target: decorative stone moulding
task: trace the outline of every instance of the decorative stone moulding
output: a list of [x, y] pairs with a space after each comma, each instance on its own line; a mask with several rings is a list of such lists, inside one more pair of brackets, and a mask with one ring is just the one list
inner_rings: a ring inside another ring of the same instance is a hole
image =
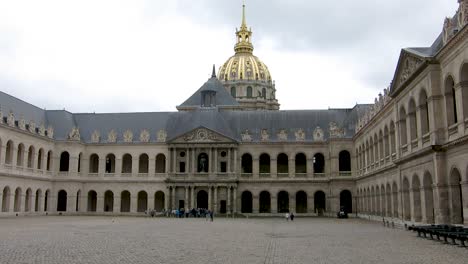
[[343, 128], [339, 128], [335, 122], [330, 122], [329, 125], [329, 129], [330, 137], [333, 138], [340, 138], [344, 137], [345, 133], [345, 132]]
[[202, 128], [200, 128], [185, 135], [184, 138], [185, 141], [200, 142], [205, 142], [218, 141], [218, 138], [216, 134], [206, 129]]
[[18, 120], [18, 125], [19, 129], [24, 130], [26, 130], [26, 123], [23, 117], [24, 116], [21, 116], [19, 122]]
[[313, 140], [316, 141], [324, 141], [324, 132], [322, 128], [318, 127], [314, 130], [313, 135]]
[[150, 141], [150, 132], [146, 129], [145, 129], [141, 131], [140, 136], [140, 142], [145, 142], [145, 143]]
[[92, 133], [91, 138], [91, 142], [94, 143], [99, 143], [100, 141], [100, 132], [96, 130]]
[[117, 135], [115, 131], [112, 129], [108, 134], [107, 142], [110, 143], [116, 143], [117, 139]]
[[[52, 126], [48, 126], [47, 131], [47, 136], [52, 139], [54, 136], [54, 128]], [[79, 131], [77, 128], [78, 133], [77, 137], [79, 138], [76, 140], [80, 140], [80, 136]]]
[[166, 142], [167, 137], [167, 133], [166, 131], [162, 129], [163, 130], [159, 130], [157, 133], [157, 141], [160, 142]]
[[123, 135], [124, 142], [127, 143], [132, 143], [133, 141], [133, 132], [129, 130], [126, 130]]
[[250, 132], [248, 131], [250, 130], [245, 130], [245, 131], [241, 133], [241, 138], [243, 142], [251, 142], [252, 140], [252, 136]]
[[10, 111], [7, 117], [7, 123], [10, 127], [14, 127], [15, 125], [15, 118], [13, 112]]
[[261, 130], [260, 139], [262, 141], [269, 141], [269, 134], [267, 129], [263, 129]]
[[68, 138], [70, 140], [79, 141], [80, 139], [80, 133], [78, 128], [77, 127], [73, 127], [69, 133]]
[[40, 124], [42, 125], [40, 125], [38, 130], [39, 134], [39, 135], [44, 136], [45, 136], [46, 131], [45, 127], [43, 123]]
[[30, 120], [28, 126], [28, 131], [31, 133], [36, 133], [36, 123], [32, 120]]
[[279, 133], [277, 134], [278, 140], [283, 141], [287, 141], [288, 139], [288, 135], [286, 129], [281, 129]]
[[306, 135], [304, 130], [302, 129], [300, 129], [296, 131], [295, 134], [296, 141], [305, 141], [305, 137]]

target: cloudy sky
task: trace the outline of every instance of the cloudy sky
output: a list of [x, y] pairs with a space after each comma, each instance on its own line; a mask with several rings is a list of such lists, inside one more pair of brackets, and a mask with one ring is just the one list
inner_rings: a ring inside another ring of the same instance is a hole
[[[0, 0], [0, 90], [43, 108], [50, 109], [64, 109], [74, 112], [172, 111], [202, 85], [210, 77], [212, 64], [221, 65], [234, 53], [235, 30], [240, 24], [242, 0], [40, 0]], [[253, 31], [254, 53], [267, 64], [276, 83], [278, 97], [282, 109], [313, 109], [353, 107], [357, 103], [371, 103], [378, 93], [388, 86], [393, 76], [401, 47], [430, 46], [441, 31], [445, 16], [454, 16], [458, 5], [456, 0], [357, 0], [327, 1], [305, 0], [247, 0], [247, 22]]]

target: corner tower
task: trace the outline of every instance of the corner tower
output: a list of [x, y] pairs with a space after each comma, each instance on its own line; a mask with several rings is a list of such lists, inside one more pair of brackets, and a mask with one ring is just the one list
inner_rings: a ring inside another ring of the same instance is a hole
[[257, 57], [253, 55], [252, 33], [251, 29], [247, 27], [245, 12], [245, 4], [242, 5], [242, 22], [240, 28], [236, 32], [236, 36], [237, 42], [234, 48], [235, 54], [226, 61], [221, 67], [219, 71], [218, 77], [227, 91], [237, 100], [244, 110], [279, 110], [279, 104], [276, 98], [276, 93], [275, 84], [266, 65]]

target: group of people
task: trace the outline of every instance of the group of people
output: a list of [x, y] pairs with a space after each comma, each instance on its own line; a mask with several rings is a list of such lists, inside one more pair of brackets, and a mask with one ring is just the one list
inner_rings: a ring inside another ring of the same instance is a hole
[[289, 212], [285, 214], [286, 221], [290, 221], [288, 220], [294, 221], [295, 216], [294, 213], [291, 212], [290, 214]]
[[200, 217], [206, 218], [207, 222], [209, 220], [213, 221], [214, 217], [214, 212], [205, 208], [195, 208], [189, 209], [182, 208], [178, 209], [164, 209], [159, 213], [154, 210], [151, 210], [146, 213], [153, 217], [157, 215], [160, 215], [168, 217], [183, 218], [191, 218], [189, 217], [198, 218], [202, 218]]

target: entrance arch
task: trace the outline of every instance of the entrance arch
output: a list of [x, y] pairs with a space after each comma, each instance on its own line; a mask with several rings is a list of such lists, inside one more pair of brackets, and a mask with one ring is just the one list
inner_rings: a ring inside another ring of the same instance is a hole
[[340, 208], [343, 207], [345, 212], [349, 214], [352, 213], [352, 195], [350, 191], [348, 190], [344, 190], [340, 192]]
[[241, 212], [244, 213], [252, 213], [252, 205], [253, 201], [252, 194], [250, 191], [244, 191], [241, 196]]
[[259, 213], [270, 213], [271, 211], [271, 200], [270, 193], [267, 191], [263, 191], [260, 193], [259, 200]]
[[145, 212], [147, 210], [147, 206], [148, 196], [146, 192], [147, 191], [141, 191], [138, 193], [137, 204], [138, 202], [137, 208], [137, 212]]
[[317, 191], [314, 195], [314, 211], [319, 215], [323, 215], [324, 211], [325, 213], [326, 205], [326, 197], [324, 192], [322, 191]]
[[296, 212], [299, 213], [307, 213], [307, 195], [304, 191], [300, 191], [296, 193]]
[[277, 205], [278, 213], [285, 213], [289, 212], [289, 196], [288, 192], [284, 191], [280, 191], [278, 194], [277, 201]]
[[208, 193], [206, 191], [202, 190], [199, 190], [197, 194], [197, 208], [201, 208], [208, 209]]
[[88, 192], [88, 212], [96, 212], [97, 204], [97, 195], [96, 191], [92, 190]]
[[452, 224], [463, 224], [464, 219], [463, 212], [463, 202], [461, 184], [461, 175], [457, 169], [453, 169], [450, 175], [449, 183], [450, 205], [450, 218]]
[[130, 212], [131, 198], [130, 192], [126, 190], [121, 192], [121, 206], [120, 211], [123, 212]]
[[62, 190], [58, 192], [57, 209], [58, 212], [65, 212], [67, 209], [67, 192], [64, 190]]
[[165, 197], [164, 192], [160, 191], [157, 191], [155, 194], [155, 206], [154, 210], [158, 211], [158, 212], [163, 210], [165, 206]]
[[114, 195], [112, 191], [109, 190], [105, 192], [104, 203], [104, 211], [107, 212], [113, 212], [114, 200]]

